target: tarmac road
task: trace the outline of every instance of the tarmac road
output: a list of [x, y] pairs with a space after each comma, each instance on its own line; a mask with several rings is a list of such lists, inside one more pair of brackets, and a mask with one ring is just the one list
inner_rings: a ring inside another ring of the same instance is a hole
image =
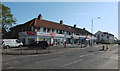
[[109, 49], [104, 51], [100, 51], [102, 47], [102, 45], [97, 45], [93, 47], [79, 48], [64, 48], [59, 50], [59, 51], [47, 54], [28, 55], [3, 55], [2, 61], [3, 59], [3, 64], [2, 68], [5, 69], [118, 69], [118, 45], [112, 45], [114, 44], [110, 45]]

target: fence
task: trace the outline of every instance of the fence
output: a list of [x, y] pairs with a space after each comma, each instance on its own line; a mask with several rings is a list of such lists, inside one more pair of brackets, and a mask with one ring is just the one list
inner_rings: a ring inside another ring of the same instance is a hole
[[19, 47], [15, 48], [11, 47], [12, 48], [6, 48], [2, 49], [2, 54], [11, 54], [9, 55], [13, 54], [11, 55], [17, 55], [22, 54], [22, 55], [35, 54], [41, 54], [50, 53], [50, 47], [46, 48], [47, 49], [42, 49], [37, 47], [33, 49], [31, 49], [27, 47]]
[[75, 48], [80, 47], [78, 48], [85, 47], [85, 45], [67, 45], [66, 48], [63, 46], [65, 45], [60, 45], [58, 46], [49, 46], [49, 47], [45, 49], [40, 49], [42, 48], [37, 47], [33, 49], [31, 49], [27, 47], [18, 47], [14, 48], [14, 47], [2, 49], [2, 54], [5, 55], [3, 54], [7, 55], [5, 54], [10, 55], [26, 55], [39, 54], [44, 54], [53, 52], [57, 51], [56, 52], [60, 50], [70, 48]]

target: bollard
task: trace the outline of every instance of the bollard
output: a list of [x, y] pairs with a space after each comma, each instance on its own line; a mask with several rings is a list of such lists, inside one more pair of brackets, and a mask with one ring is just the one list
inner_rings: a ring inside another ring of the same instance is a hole
[[6, 46], [6, 47], [7, 54], [11, 53], [9, 51], [9, 46]]
[[21, 48], [21, 54], [23, 54], [22, 51], [22, 46], [18, 46]]
[[38, 45], [36, 48], [36, 54], [38, 54]]
[[66, 41], [64, 44], [64, 48], [66, 48]]
[[109, 49], [109, 45], [107, 45], [106, 49]]
[[102, 50], [106, 49], [105, 48], [104, 44]]

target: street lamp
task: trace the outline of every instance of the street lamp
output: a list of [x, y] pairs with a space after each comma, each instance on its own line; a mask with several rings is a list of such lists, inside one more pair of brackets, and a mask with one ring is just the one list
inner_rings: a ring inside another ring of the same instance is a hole
[[[100, 19], [100, 17], [99, 17], [92, 19], [91, 29], [91, 33], [94, 33], [93, 32], [93, 20], [96, 19]], [[92, 46], [92, 34], [91, 35], [91, 48]]]

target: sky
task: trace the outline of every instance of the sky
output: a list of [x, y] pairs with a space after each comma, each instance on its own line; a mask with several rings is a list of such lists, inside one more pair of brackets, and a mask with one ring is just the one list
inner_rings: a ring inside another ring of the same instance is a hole
[[[9, 7], [10, 8], [12, 13], [17, 20], [16, 25], [21, 24], [23, 24], [28, 21], [38, 17], [39, 14], [42, 14], [42, 17], [43, 19], [55, 22], [60, 22], [60, 20], [63, 20], [63, 23], [67, 25], [74, 26], [72, 25], [76, 24], [78, 28], [84, 28], [91, 32], [91, 28], [92, 20], [93, 18], [93, 33], [96, 33], [98, 31], [108, 32], [114, 34], [117, 38], [118, 36], [118, 2], [3, 2], [4, 5]], [[97, 19], [97, 17], [100, 17], [100, 19]]]

